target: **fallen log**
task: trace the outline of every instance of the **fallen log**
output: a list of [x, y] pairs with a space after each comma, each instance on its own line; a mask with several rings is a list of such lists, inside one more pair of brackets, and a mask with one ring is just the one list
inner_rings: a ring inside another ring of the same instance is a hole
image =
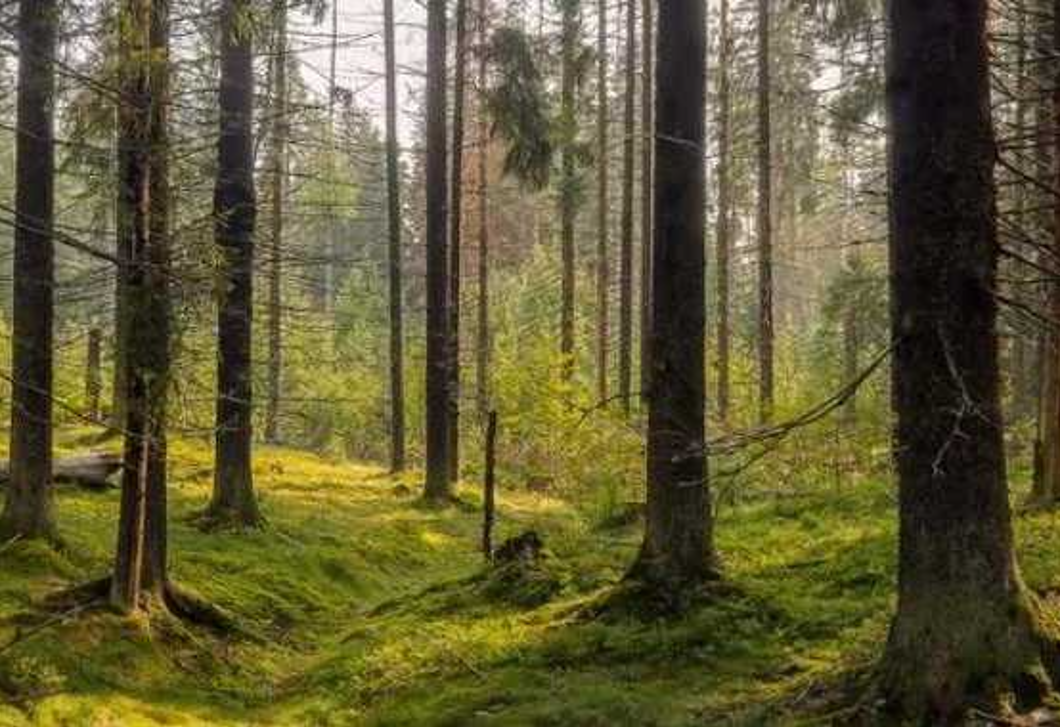
[[[57, 483], [74, 485], [94, 490], [104, 490], [117, 486], [111, 479], [122, 467], [122, 459], [118, 455], [106, 453], [92, 453], [87, 455], [58, 459], [53, 462], [53, 480]], [[0, 462], [0, 487], [6, 485], [10, 478], [10, 462]]]

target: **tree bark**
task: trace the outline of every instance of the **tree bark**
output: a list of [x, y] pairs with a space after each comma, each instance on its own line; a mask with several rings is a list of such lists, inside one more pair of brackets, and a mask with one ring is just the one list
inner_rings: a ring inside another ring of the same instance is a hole
[[654, 89], [653, 51], [654, 45], [653, 12], [653, 0], [642, 0], [642, 46], [643, 52], [641, 98], [641, 227], [640, 348], [641, 400], [647, 403], [651, 370], [651, 351], [650, 347], [652, 266], [653, 212]]
[[758, 0], [758, 90], [758, 202], [756, 223], [758, 235], [758, 353], [759, 375], [759, 418], [761, 423], [767, 423], [772, 419], [774, 402], [773, 260], [772, 227], [772, 175], [771, 142], [772, 138], [770, 105], [771, 89], [770, 32], [770, 0]]
[[597, 264], [596, 268], [597, 280], [597, 396], [602, 403], [608, 400], [608, 367], [610, 352], [610, 310], [609, 209], [609, 132], [608, 53], [608, 0], [598, 0], [597, 71]]
[[100, 420], [100, 412], [102, 389], [102, 331], [96, 327], [89, 329], [87, 344], [85, 389], [86, 403], [86, 415], [94, 422]]
[[632, 575], [668, 592], [702, 581], [711, 574], [713, 555], [710, 497], [707, 485], [704, 418], [705, 394], [704, 369], [705, 318], [704, 253], [705, 168], [702, 152], [705, 139], [705, 3], [701, 0], [671, 0], [659, 5], [655, 167], [652, 321], [650, 342], [652, 364], [650, 385], [647, 458], [648, 486], [646, 529], [643, 544]]
[[577, 78], [576, 64], [579, 47], [579, 0], [562, 0], [561, 77], [561, 98], [560, 123], [562, 140], [561, 153], [561, 174], [559, 196], [559, 210], [561, 229], [561, 312], [560, 351], [562, 359], [562, 377], [566, 382], [572, 378], [575, 367], [575, 299], [576, 293], [574, 228], [577, 216], [575, 143], [577, 132], [576, 98]]
[[461, 362], [460, 316], [461, 312], [464, 150], [467, 64], [467, 0], [456, 0], [456, 38], [454, 80], [454, 93], [452, 117], [453, 129], [452, 157], [450, 161], [449, 260], [449, 333], [450, 355], [448, 374], [449, 378], [449, 477], [452, 483], [458, 482], [460, 466], [459, 456], [460, 438], [459, 422], [460, 414]]
[[489, 411], [490, 389], [489, 383], [491, 352], [489, 277], [490, 244], [489, 225], [489, 131], [487, 114], [484, 101], [487, 81], [487, 51], [488, 33], [487, 0], [479, 0], [478, 8], [479, 54], [478, 79], [480, 98], [477, 135], [479, 144], [478, 165], [479, 184], [477, 277], [478, 281], [478, 302], [476, 368], [476, 395], [480, 417], [485, 417]]
[[19, 91], [17, 103], [16, 174], [16, 213], [12, 342], [11, 482], [0, 524], [0, 538], [56, 538], [51, 477], [52, 457], [52, 414], [54, 286], [54, 129], [55, 95], [54, 58], [56, 52], [59, 5], [55, 0], [21, 0], [19, 7]]
[[623, 132], [623, 176], [621, 228], [620, 275], [620, 322], [619, 389], [623, 410], [627, 416], [631, 410], [632, 384], [633, 290], [633, 203], [635, 122], [636, 62], [636, 0], [628, 0], [627, 7], [626, 38], [625, 98]]
[[719, 24], [720, 39], [719, 43], [718, 88], [718, 165], [717, 169], [718, 203], [716, 223], [716, 295], [717, 395], [716, 410], [723, 426], [727, 424], [730, 416], [731, 301], [730, 297], [731, 277], [731, 205], [732, 189], [730, 176], [732, 147], [731, 138], [731, 76], [733, 56], [732, 31], [729, 12], [729, 0], [721, 0]]
[[450, 446], [449, 425], [449, 383], [448, 364], [451, 353], [449, 338], [450, 324], [448, 313], [447, 244], [448, 207], [446, 169], [447, 122], [446, 83], [446, 0], [428, 0], [428, 35], [426, 174], [427, 305], [426, 420], [426, 473], [425, 496], [427, 500], [442, 503], [451, 497], [449, 473]]
[[388, 224], [389, 315], [390, 325], [391, 471], [400, 473], [405, 467], [405, 430], [403, 334], [401, 208], [399, 172], [400, 168], [397, 128], [397, 84], [394, 15], [393, 0], [384, 0], [384, 37], [386, 72], [386, 124]]
[[289, 132], [287, 67], [288, 61], [287, 0], [277, 0], [272, 8], [275, 27], [275, 44], [272, 62], [273, 87], [271, 170], [271, 246], [268, 263], [268, 343], [267, 396], [265, 416], [265, 441], [274, 445], [280, 441], [280, 415], [283, 368], [283, 340], [282, 323], [283, 293], [282, 288], [284, 236], [284, 201], [288, 173], [287, 150]]
[[899, 481], [899, 599], [882, 664], [882, 692], [891, 710], [912, 723], [961, 724], [967, 707], [1004, 696], [1005, 686], [1015, 692], [1021, 708], [1040, 701], [1057, 676], [1059, 651], [1020, 575], [1015, 556], [1002, 439], [995, 290], [998, 249], [993, 168], [996, 152], [991, 121], [985, 0], [897, 0], [889, 6], [888, 110], [890, 123], [891, 277], [893, 336], [897, 344], [893, 365], [893, 397], [897, 418], [895, 455]]
[[250, 0], [224, 0], [221, 11], [220, 140], [218, 146], [218, 173], [214, 200], [216, 241], [222, 255], [222, 266], [218, 327], [218, 390], [216, 420], [214, 491], [205, 519], [221, 524], [251, 527], [260, 525], [260, 515], [253, 487], [251, 459], [252, 439], [252, 397], [251, 354], [253, 249], [256, 211], [252, 133], [254, 84], [251, 31], [247, 19], [251, 11]]

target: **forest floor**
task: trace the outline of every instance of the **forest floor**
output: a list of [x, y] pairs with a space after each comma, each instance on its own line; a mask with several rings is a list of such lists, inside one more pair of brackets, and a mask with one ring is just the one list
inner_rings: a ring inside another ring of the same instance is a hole
[[[870, 479], [797, 495], [763, 497], [722, 509], [717, 531], [727, 584], [680, 618], [647, 618], [599, 609], [633, 558], [639, 538], [638, 524], [604, 526], [559, 498], [503, 491], [499, 500], [499, 538], [532, 529], [543, 535], [549, 557], [533, 572], [487, 574], [478, 551], [481, 515], [473, 487], [461, 491], [462, 503], [440, 511], [418, 503], [416, 479], [397, 480], [378, 468], [326, 462], [311, 455], [266, 448], [257, 459], [257, 480], [269, 528], [249, 533], [203, 534], [188, 521], [209, 497], [209, 448], [200, 442], [173, 443], [171, 556], [174, 579], [233, 614], [245, 632], [237, 637], [219, 635], [163, 617], [144, 623], [101, 611], [72, 614], [37, 631], [41, 616], [33, 616], [45, 595], [106, 574], [113, 548], [118, 495], [62, 488], [57, 508], [67, 548], [59, 554], [37, 544], [0, 544], [0, 725], [310, 725], [381, 724], [452, 725], [747, 725], [828, 724], [838, 708], [835, 694], [856, 689], [881, 645], [894, 591], [894, 501], [890, 485]], [[1060, 547], [1055, 514], [1035, 514], [1018, 518], [1020, 553], [1029, 583], [1046, 593], [1057, 584]]]

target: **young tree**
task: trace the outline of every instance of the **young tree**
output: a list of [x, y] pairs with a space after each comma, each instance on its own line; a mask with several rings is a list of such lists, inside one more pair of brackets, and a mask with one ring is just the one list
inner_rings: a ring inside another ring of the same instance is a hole
[[631, 409], [632, 383], [633, 293], [633, 225], [634, 220], [633, 201], [634, 166], [636, 69], [636, 0], [629, 0], [627, 5], [626, 40], [625, 96], [623, 129], [622, 207], [621, 218], [620, 284], [619, 306], [620, 310], [619, 381], [619, 390], [624, 412], [628, 415]]
[[449, 341], [450, 345], [449, 378], [449, 477], [452, 482], [459, 480], [459, 439], [461, 351], [460, 340], [460, 322], [461, 300], [464, 150], [468, 35], [467, 28], [468, 0], [456, 0], [456, 37], [452, 119], [452, 149], [449, 167], [450, 174], [449, 247]]
[[758, 237], [758, 345], [760, 421], [767, 424], [772, 418], [774, 402], [774, 337], [773, 292], [772, 187], [771, 129], [770, 0], [758, 0], [758, 40], [757, 57], [758, 79], [758, 202], [756, 222]]
[[632, 575], [664, 591], [678, 590], [710, 576], [713, 558], [712, 527], [706, 467], [704, 416], [704, 354], [705, 332], [704, 238], [705, 167], [702, 152], [705, 136], [705, 5], [703, 0], [671, 0], [659, 4], [655, 160], [652, 319], [650, 346], [653, 364], [649, 390], [647, 469], [648, 479], [647, 519], [643, 544]]
[[0, 541], [15, 537], [53, 539], [56, 535], [52, 501], [52, 425], [54, 244], [53, 240], [55, 176], [54, 161], [55, 148], [54, 135], [55, 87], [54, 64], [60, 4], [54, 0], [20, 0], [18, 21], [19, 49], [16, 155], [16, 213], [12, 339], [12, 394], [10, 448], [10, 479], [4, 511], [0, 519]]
[[451, 495], [449, 462], [451, 437], [449, 431], [450, 403], [448, 364], [451, 353], [449, 337], [451, 329], [448, 315], [447, 236], [448, 210], [446, 168], [447, 123], [446, 82], [446, 0], [428, 0], [427, 64], [426, 201], [427, 294], [426, 431], [426, 472], [425, 495], [427, 500], [439, 503], [447, 501]]
[[597, 395], [601, 402], [608, 399], [608, 366], [610, 339], [610, 310], [609, 209], [609, 142], [608, 125], [609, 121], [608, 64], [608, 0], [598, 0], [597, 67], [597, 264], [596, 268], [597, 278]]
[[216, 405], [215, 466], [213, 497], [206, 514], [208, 521], [251, 527], [260, 525], [260, 515], [253, 487], [251, 459], [252, 441], [252, 382], [251, 355], [253, 252], [256, 211], [254, 180], [253, 123], [254, 81], [250, 14], [251, 0], [224, 0], [221, 7], [220, 135], [214, 205], [216, 243], [222, 256], [218, 327], [218, 392]]
[[390, 329], [391, 471], [400, 472], [405, 469], [405, 430], [403, 353], [402, 258], [401, 228], [402, 222], [399, 173], [400, 165], [397, 129], [397, 79], [393, 0], [384, 0], [384, 32], [386, 92], [386, 139], [387, 163], [389, 306]]
[[1015, 557], [1005, 469], [999, 389], [996, 286], [998, 248], [993, 167], [996, 153], [991, 117], [985, 0], [894, 0], [889, 7], [888, 107], [890, 120], [891, 287], [893, 336], [897, 346], [893, 362], [893, 398], [897, 417], [895, 454], [899, 481], [900, 532], [898, 606], [892, 623], [881, 670], [883, 691], [892, 708], [911, 723], [956, 724], [976, 700], [998, 695], [1006, 685], [1018, 689], [1022, 701], [1038, 699], [1056, 672], [1057, 643], [1046, 632], [1035, 600], [1024, 585]]

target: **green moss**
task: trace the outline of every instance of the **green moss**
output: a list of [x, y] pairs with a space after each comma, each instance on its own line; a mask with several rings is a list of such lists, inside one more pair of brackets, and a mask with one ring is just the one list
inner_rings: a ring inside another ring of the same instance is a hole
[[[812, 724], [836, 708], [832, 694], [850, 690], [846, 674], [862, 673], [881, 648], [894, 593], [894, 508], [883, 483], [866, 482], [840, 492], [810, 489], [782, 501], [749, 497], [737, 508], [725, 508], [717, 528], [726, 592], [699, 602], [680, 618], [655, 619], [620, 613], [594, 619], [585, 617], [620, 581], [638, 548], [639, 526], [600, 530], [593, 517], [558, 499], [501, 491], [498, 540], [531, 529], [541, 533], [550, 556], [530, 571], [487, 570], [478, 551], [480, 520], [472, 491], [461, 493], [466, 507], [423, 508], [416, 497], [394, 495], [399, 484], [416, 493], [418, 477], [392, 478], [379, 469], [326, 462], [312, 456], [276, 449], [264, 449], [255, 465], [267, 530], [205, 534], [188, 521], [210, 498], [210, 454], [206, 442], [179, 440], [172, 442], [172, 570], [177, 581], [232, 613], [257, 639], [223, 638], [167, 618], [146, 626], [103, 613], [87, 615], [47, 628], [0, 655], [0, 725], [144, 725], [589, 725]], [[0, 645], [13, 638], [23, 623], [16, 618], [48, 593], [106, 574], [113, 546], [118, 493], [89, 493], [63, 488], [57, 510], [66, 551], [21, 542], [0, 553]], [[1036, 588], [1056, 588], [1055, 514], [1035, 513], [1018, 526], [1027, 579]]]

